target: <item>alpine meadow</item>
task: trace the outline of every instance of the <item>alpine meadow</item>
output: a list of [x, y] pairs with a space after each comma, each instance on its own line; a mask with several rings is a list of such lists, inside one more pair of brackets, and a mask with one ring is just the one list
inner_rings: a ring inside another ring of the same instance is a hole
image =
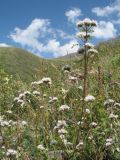
[[[19, 44], [21, 43], [21, 46], [17, 45], [1, 46], [0, 49], [0, 160], [120, 160], [120, 37], [116, 30], [116, 36], [112, 36], [105, 39], [96, 40], [96, 34], [101, 35], [106, 34], [107, 36], [111, 34], [103, 29], [108, 25], [106, 23], [101, 32], [100, 28], [104, 21], [97, 19], [97, 20], [89, 15], [85, 17], [82, 12], [76, 8], [72, 8], [71, 11], [67, 11], [65, 14], [68, 19], [68, 24], [71, 20], [70, 28], [74, 27], [75, 33], [69, 37], [64, 33], [57, 29], [50, 28], [48, 21], [42, 22], [33, 27], [38, 20], [32, 22], [25, 30], [17, 27], [14, 31], [14, 33], [10, 33], [9, 39], [10, 37]], [[114, 13], [119, 12], [120, 3], [117, 9], [118, 0], [115, 2], [111, 2], [112, 5], [106, 4], [106, 7], [97, 7], [92, 9], [92, 12], [97, 14], [98, 17], [103, 17], [104, 14], [112, 15]], [[64, 40], [74, 38], [70, 41], [70, 45], [65, 44], [61, 47], [56, 38], [58, 33], [60, 33]], [[112, 21], [109, 24], [112, 30], [113, 25], [117, 25], [120, 23]], [[45, 55], [53, 51], [53, 55], [59, 54], [56, 56], [49, 57]], [[47, 39], [52, 35], [54, 39], [51, 44]], [[41, 36], [46, 43], [46, 45], [37, 38]], [[66, 52], [70, 48], [74, 51], [70, 53]], [[44, 54], [44, 56], [39, 55], [39, 51]], [[37, 30], [38, 25], [41, 25], [42, 27]], [[33, 3], [31, 0], [28, 6]], [[79, 4], [83, 4], [85, 2], [79, 2]], [[73, 6], [72, 2], [68, 2]], [[34, 48], [29, 48], [29, 45]], [[60, 53], [65, 51], [65, 54]], [[48, 37], [45, 39], [47, 33]], [[56, 3], [52, 7], [54, 8]], [[43, 26], [47, 25], [47, 28]], [[49, 10], [45, 9], [50, 13]]]

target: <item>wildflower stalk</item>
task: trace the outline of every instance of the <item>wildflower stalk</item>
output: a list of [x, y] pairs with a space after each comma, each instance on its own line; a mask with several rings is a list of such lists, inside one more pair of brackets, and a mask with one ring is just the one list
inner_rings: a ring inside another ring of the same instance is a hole
[[86, 26], [85, 31], [86, 37], [84, 41], [84, 81], [83, 92], [83, 100], [85, 104], [85, 101], [84, 100], [87, 94], [87, 88], [88, 90], [87, 85], [88, 71], [88, 64], [87, 51], [87, 46], [85, 44], [86, 44], [88, 40], [87, 36], [88, 30]]
[[81, 32], [77, 33], [78, 38], [79, 38], [83, 41], [84, 45], [84, 79], [83, 86], [84, 84], [83, 89], [83, 102], [82, 113], [84, 112], [85, 106], [85, 97], [87, 96], [88, 92], [88, 61], [89, 57], [88, 53], [96, 53], [98, 52], [94, 49], [92, 44], [88, 43], [89, 38], [91, 37], [91, 33], [93, 32], [93, 27], [94, 27], [98, 24], [94, 21], [89, 19], [84, 19], [83, 21], [79, 21], [77, 24], [77, 28], [78, 27], [80, 31]]

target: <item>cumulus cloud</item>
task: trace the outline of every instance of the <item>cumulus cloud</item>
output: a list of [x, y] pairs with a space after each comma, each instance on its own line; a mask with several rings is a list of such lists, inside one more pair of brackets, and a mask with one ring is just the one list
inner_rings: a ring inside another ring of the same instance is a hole
[[[50, 54], [52, 56], [56, 57], [61, 56], [67, 54], [67, 50], [69, 54], [70, 53], [75, 51], [75, 47], [74, 49], [70, 49], [73, 44], [78, 42], [74, 39], [73, 40], [73, 36], [69, 35], [63, 31], [62, 30], [54, 29], [50, 26], [50, 21], [46, 19], [34, 19], [28, 27], [24, 29], [21, 29], [17, 27], [13, 30], [15, 31], [10, 34], [10, 38], [15, 42], [20, 44], [24, 47], [26, 47], [33, 52], [40, 55], [44, 55], [44, 53]], [[61, 44], [59, 40], [57, 39], [61, 38], [67, 41], [65, 44]], [[43, 39], [45, 40], [42, 40]]]
[[55, 39], [50, 39], [52, 40], [49, 40], [46, 46], [44, 46], [43, 50], [46, 52], [51, 52], [49, 53], [53, 52], [54, 53], [54, 57], [63, 56], [67, 54], [73, 53], [77, 51], [78, 48], [76, 47], [72, 48], [73, 44], [77, 44], [78, 43], [77, 40], [72, 40], [67, 43], [63, 45], [59, 44], [61, 43]]
[[97, 23], [99, 24], [98, 25], [95, 29], [95, 32], [93, 34], [96, 38], [105, 39], [107, 39], [112, 38], [116, 36], [117, 31], [114, 26], [111, 22], [101, 21]]
[[17, 43], [20, 43], [23, 47], [26, 46], [31, 48], [35, 50], [39, 50], [40, 51], [42, 47], [43, 44], [38, 41], [38, 40], [40, 36], [42, 37], [46, 35], [44, 34], [48, 34], [46, 33], [50, 31], [46, 29], [48, 28], [47, 27], [50, 25], [50, 21], [46, 19], [34, 19], [29, 26], [25, 29], [21, 29], [17, 27], [15, 28], [13, 33], [10, 34], [11, 39]]
[[116, 13], [119, 15], [120, 13], [120, 0], [116, 0], [115, 2], [107, 6], [103, 7], [96, 7], [92, 9], [92, 12], [96, 14], [97, 16], [101, 16], [102, 17], [107, 16], [111, 14]]
[[78, 19], [78, 17], [82, 15], [82, 11], [78, 8], [72, 8], [72, 9], [66, 12], [65, 13], [66, 17], [67, 17], [69, 22], [75, 23]]

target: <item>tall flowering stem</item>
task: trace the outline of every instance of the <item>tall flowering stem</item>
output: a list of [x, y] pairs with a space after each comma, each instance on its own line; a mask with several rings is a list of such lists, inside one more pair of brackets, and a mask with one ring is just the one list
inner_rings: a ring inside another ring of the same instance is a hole
[[97, 22], [93, 20], [91, 20], [87, 18], [82, 21], [80, 21], [77, 23], [77, 27], [78, 27], [80, 31], [81, 32], [77, 33], [77, 37], [81, 39], [83, 43], [84, 47], [84, 85], [83, 89], [84, 87], [83, 96], [83, 101], [85, 102], [84, 100], [88, 93], [88, 59], [90, 54], [93, 53], [97, 53], [97, 51], [95, 50], [93, 45], [89, 43], [88, 42], [91, 37], [91, 33], [95, 30], [92, 29], [97, 26]]

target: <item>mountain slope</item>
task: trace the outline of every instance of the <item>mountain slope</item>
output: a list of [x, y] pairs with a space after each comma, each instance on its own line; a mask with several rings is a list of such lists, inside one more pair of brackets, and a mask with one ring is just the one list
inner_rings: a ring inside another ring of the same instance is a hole
[[[74, 54], [67, 57], [67, 56], [61, 58], [61, 57], [57, 59], [51, 60], [44, 59], [34, 55], [22, 49], [18, 48], [11, 48], [13, 47], [3, 48], [4, 47], [0, 48], [0, 68], [9, 74], [14, 76], [16, 78], [26, 82], [30, 82], [34, 80], [37, 80], [43, 77], [49, 76], [55, 78], [60, 79], [62, 78], [59, 71], [60, 71], [65, 64], [70, 64], [73, 69], [81, 67], [83, 63], [82, 59], [78, 57], [80, 56], [75, 57]], [[120, 38], [116, 38], [116, 39], [111, 40], [104, 42], [103, 42], [96, 46], [99, 52], [91, 61], [91, 68], [96, 68], [99, 64], [105, 72], [109, 72], [113, 74], [114, 78], [116, 78], [120, 80]]]
[[[51, 75], [51, 71], [53, 72], [53, 76], [56, 72], [56, 68], [58, 65], [58, 69], [59, 69], [59, 65], [63, 62], [58, 62], [50, 60], [49, 61], [41, 58], [30, 53], [22, 49], [18, 48], [14, 48], [10, 47], [6, 48], [1, 47], [0, 50], [0, 68], [9, 74], [14, 76], [15, 78], [20, 79], [23, 81], [31, 82], [33, 80], [41, 78], [43, 76], [47, 76]], [[55, 63], [56, 65], [54, 65]]]

